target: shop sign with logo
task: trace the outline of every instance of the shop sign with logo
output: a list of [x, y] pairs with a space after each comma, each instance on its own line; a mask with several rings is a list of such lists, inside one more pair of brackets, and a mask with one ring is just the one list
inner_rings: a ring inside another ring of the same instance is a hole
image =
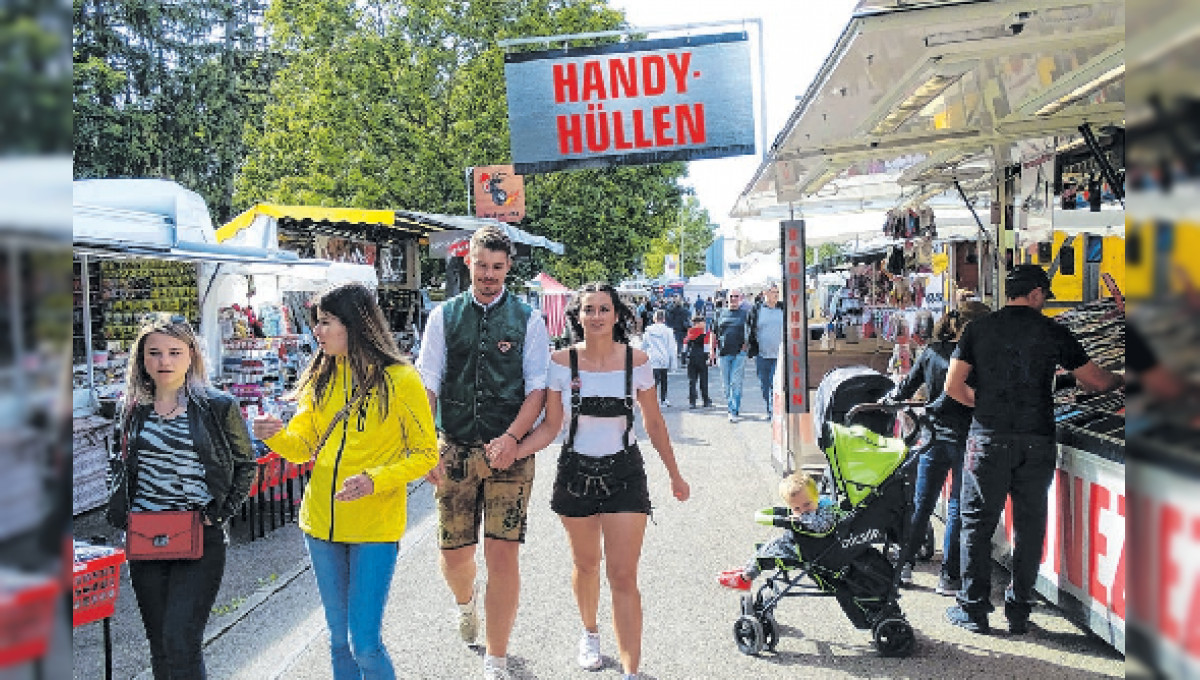
[[521, 221], [525, 215], [524, 181], [522, 176], [516, 173], [512, 165], [494, 165], [490, 166], [476, 166], [473, 170], [475, 217], [490, 218], [513, 223]]

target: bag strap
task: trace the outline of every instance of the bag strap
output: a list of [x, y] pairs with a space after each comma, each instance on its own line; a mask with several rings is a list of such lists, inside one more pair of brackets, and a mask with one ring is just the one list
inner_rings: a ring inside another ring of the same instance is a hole
[[364, 389], [364, 384], [356, 387], [354, 395], [347, 402], [336, 414], [322, 435], [313, 449], [312, 454], [313, 459], [317, 456], [337, 425], [346, 419], [349, 414], [357, 407], [359, 403], [365, 399], [366, 395]]
[[632, 384], [633, 358], [633, 350], [631, 346], [626, 345], [625, 362], [625, 398], [627, 426], [623, 435], [623, 443], [626, 449], [631, 446], [629, 437], [634, 425], [633, 403], [634, 403]]
[[580, 381], [580, 376], [578, 366], [578, 357], [576, 348], [572, 345], [569, 349], [569, 360], [571, 376], [571, 381], [570, 385], [571, 393], [571, 416], [566, 444], [566, 448], [573, 451], [573, 445], [577, 429], [579, 408], [581, 404]]

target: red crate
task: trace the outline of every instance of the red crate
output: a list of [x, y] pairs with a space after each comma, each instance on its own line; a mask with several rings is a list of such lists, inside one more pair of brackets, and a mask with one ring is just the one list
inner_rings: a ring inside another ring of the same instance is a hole
[[45, 655], [53, 627], [58, 594], [62, 591], [58, 581], [48, 578], [44, 582], [24, 588], [16, 592], [0, 594], [0, 667], [6, 667], [40, 658]]
[[121, 564], [125, 562], [125, 552], [117, 548], [113, 554], [84, 562], [74, 563], [73, 578], [73, 626], [78, 626], [112, 616], [115, 612], [115, 608], [118, 592]]

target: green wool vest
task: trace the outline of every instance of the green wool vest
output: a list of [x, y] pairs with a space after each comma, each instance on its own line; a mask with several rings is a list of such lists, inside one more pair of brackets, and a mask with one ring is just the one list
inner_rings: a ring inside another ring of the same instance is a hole
[[515, 299], [506, 291], [499, 302], [486, 311], [474, 301], [473, 293], [469, 290], [444, 303], [444, 332], [446, 347], [446, 365], [438, 402], [438, 427], [451, 438], [463, 442], [488, 441], [501, 435], [517, 416], [524, 401], [523, 348], [531, 308]]

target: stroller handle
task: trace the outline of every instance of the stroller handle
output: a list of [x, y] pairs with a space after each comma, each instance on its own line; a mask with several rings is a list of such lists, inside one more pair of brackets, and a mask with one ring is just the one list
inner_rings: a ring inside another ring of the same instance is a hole
[[845, 417], [846, 425], [852, 425], [855, 417], [864, 413], [890, 413], [894, 415], [905, 414], [913, 423], [912, 431], [901, 437], [907, 446], [911, 446], [918, 441], [923, 430], [929, 429], [928, 417], [917, 412], [916, 408], [925, 406], [925, 402], [915, 401], [910, 402], [880, 403], [867, 403], [856, 405], [849, 410]]

